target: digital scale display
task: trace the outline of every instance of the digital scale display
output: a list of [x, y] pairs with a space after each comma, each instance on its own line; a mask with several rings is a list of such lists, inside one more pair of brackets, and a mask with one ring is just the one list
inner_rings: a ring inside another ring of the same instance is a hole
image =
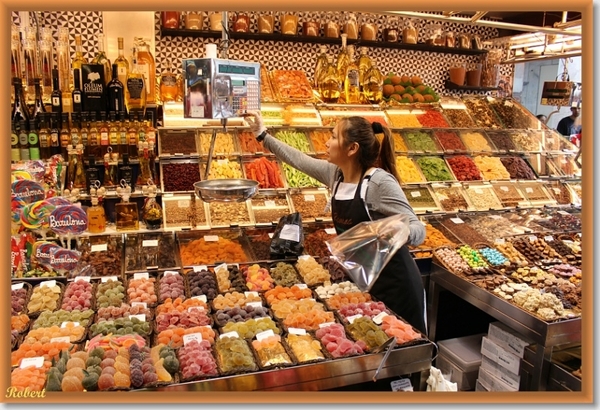
[[256, 69], [253, 67], [242, 66], [232, 65], [218, 65], [218, 73], [223, 74], [236, 74], [247, 75], [256, 76]]

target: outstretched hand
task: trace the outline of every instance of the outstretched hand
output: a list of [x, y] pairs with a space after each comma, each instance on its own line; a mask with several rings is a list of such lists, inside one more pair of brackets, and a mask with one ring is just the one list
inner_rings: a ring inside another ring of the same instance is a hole
[[242, 114], [245, 121], [249, 124], [251, 132], [252, 132], [256, 138], [266, 130], [260, 111], [248, 111]]

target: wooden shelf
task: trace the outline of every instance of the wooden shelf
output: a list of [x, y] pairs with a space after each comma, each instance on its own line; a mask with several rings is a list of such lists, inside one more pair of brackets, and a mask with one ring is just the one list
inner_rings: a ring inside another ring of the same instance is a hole
[[498, 90], [498, 87], [487, 87], [465, 86], [460, 86], [448, 80], [446, 80], [445, 84], [445, 88], [448, 89], [453, 90], [474, 91], [493, 91]]
[[[450, 54], [467, 55], [476, 55], [487, 54], [487, 50], [463, 49], [438, 46], [433, 46], [422, 43], [416, 44], [408, 44], [396, 42], [370, 41], [348, 39], [347, 44], [376, 48], [399, 49]], [[274, 41], [296, 42], [301, 43], [324, 44], [341, 44], [341, 38], [330, 38], [318, 36], [290, 35], [286, 35], [279, 33], [268, 34], [254, 33], [240, 33], [230, 32], [230, 39]], [[187, 29], [169, 29], [161, 28], [161, 36], [221, 39], [222, 31], [193, 30]]]

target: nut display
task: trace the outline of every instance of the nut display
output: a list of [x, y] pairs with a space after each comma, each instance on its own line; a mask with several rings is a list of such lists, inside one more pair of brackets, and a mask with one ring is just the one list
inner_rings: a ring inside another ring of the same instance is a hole
[[497, 149], [501, 151], [512, 151], [518, 149], [508, 133], [500, 131], [491, 131], [487, 133], [487, 134], [490, 139]]
[[469, 181], [482, 180], [482, 176], [480, 171], [471, 158], [466, 156], [453, 156], [446, 159], [458, 181]]
[[465, 198], [460, 187], [443, 187], [435, 188], [434, 186], [434, 192], [437, 197], [440, 204], [443, 210], [447, 212], [452, 212], [460, 210], [468, 210], [470, 207]]
[[558, 182], [553, 183], [549, 183], [548, 190], [553, 197], [557, 202], [558, 204], [563, 205], [568, 205], [572, 203], [571, 194], [568, 187], [564, 183]]
[[522, 129], [535, 128], [537, 120], [528, 115], [513, 102], [509, 100], [497, 100], [490, 102], [490, 105], [497, 114], [506, 128], [515, 129]]
[[[268, 230], [253, 230], [249, 231], [246, 231], [246, 236], [248, 237], [252, 249], [256, 259], [259, 260], [266, 260], [270, 258], [270, 250], [271, 238]], [[255, 212], [255, 218], [256, 216], [256, 210]]]
[[477, 126], [466, 110], [458, 109], [444, 109], [444, 114], [450, 123], [452, 127], [459, 128], [473, 128]]
[[501, 157], [500, 160], [505, 167], [509, 173], [511, 179], [518, 179], [533, 180], [537, 179], [536, 175], [531, 168], [522, 157]]
[[473, 159], [485, 179], [489, 180], [510, 179], [510, 173], [506, 169], [500, 159], [496, 157], [484, 156], [475, 156]]
[[435, 136], [438, 142], [442, 148], [446, 151], [465, 151], [466, 149], [465, 145], [456, 132], [452, 131], [444, 131], [440, 130], [435, 132]]
[[245, 224], [251, 222], [250, 216], [246, 202], [213, 202], [208, 204], [209, 209], [210, 221], [211, 226], [229, 226], [233, 224]]
[[493, 188], [495, 193], [501, 202], [503, 206], [508, 207], [517, 207], [526, 200], [520, 193], [516, 187], [516, 185], [511, 183], [501, 183], [499, 184], [493, 184]]
[[402, 134], [405, 140], [407, 146], [409, 150], [414, 151], [439, 152], [439, 150], [437, 145], [435, 141], [429, 133], [417, 130], [413, 131], [403, 132]]
[[481, 99], [464, 99], [464, 102], [468, 110], [470, 115], [475, 121], [479, 127], [486, 128], [502, 128], [502, 127], [496, 115], [485, 100]]
[[455, 179], [449, 170], [443, 158], [439, 157], [426, 156], [424, 157], [419, 157], [416, 161], [420, 168], [422, 173], [428, 181], [449, 181]]
[[171, 268], [178, 266], [175, 259], [176, 247], [174, 235], [165, 233], [163, 234], [153, 234], [148, 233], [136, 235], [128, 235], [125, 244], [125, 267], [126, 271], [138, 271], [147, 269], [148, 267]]
[[290, 195], [295, 211], [300, 213], [303, 219], [323, 218], [327, 218], [330, 216], [329, 211], [326, 211], [328, 200], [326, 193], [308, 192], [306, 193], [294, 193]]
[[449, 268], [451, 272], [456, 273], [469, 275], [473, 272], [467, 263], [454, 249], [442, 247], [434, 250], [434, 256], [440, 260], [445, 266]]
[[512, 236], [524, 233], [524, 230], [500, 215], [478, 215], [470, 218], [468, 225], [490, 240]]
[[473, 228], [469, 227], [469, 225], [463, 222], [455, 221], [451, 220], [455, 218], [446, 217], [446, 218], [441, 219], [440, 223], [452, 232], [458, 239], [462, 240], [465, 244], [486, 243], [490, 241], [486, 238], [479, 234], [477, 230]]
[[487, 139], [481, 132], [461, 131], [461, 137], [467, 149], [474, 152], [490, 152], [494, 151], [494, 149]]
[[287, 198], [284, 196], [278, 196], [274, 195], [272, 196], [256, 196], [251, 199], [252, 209], [254, 216], [255, 223], [268, 223], [277, 222], [283, 216], [292, 213]]
[[80, 261], [84, 262], [92, 268], [91, 276], [117, 276], [121, 274], [122, 266], [122, 262], [123, 244], [121, 238], [116, 236], [103, 237], [86, 239], [82, 238], [78, 249], [81, 253]]
[[470, 185], [466, 190], [468, 196], [474, 206], [478, 210], [482, 210], [497, 209], [502, 208], [502, 204], [495, 194], [492, 188], [487, 186], [482, 186]]
[[543, 219], [543, 218], [536, 220], [536, 223], [541, 226], [548, 229], [560, 232], [563, 231], [581, 231], [581, 219], [571, 214], [564, 212], [559, 211], [555, 213], [548, 219]]
[[515, 131], [510, 134], [513, 141], [518, 148], [523, 151], [539, 152], [541, 149], [541, 139], [538, 133], [534, 132], [519, 131]]
[[414, 162], [414, 160], [408, 157], [400, 155], [397, 155], [395, 161], [398, 174], [402, 183], [416, 183], [425, 182], [425, 181]]
[[200, 181], [200, 169], [197, 162], [186, 163], [161, 163], [161, 171], [163, 183], [163, 191], [166, 192], [189, 191], [194, 191], [194, 183]]
[[196, 154], [199, 152], [196, 144], [196, 136], [194, 131], [190, 132], [182, 132], [172, 133], [165, 132], [164, 134], [159, 132], [159, 139], [161, 155], [168, 154], [172, 155], [181, 154], [185, 155]]
[[518, 184], [522, 193], [526, 196], [528, 200], [533, 201], [551, 201], [548, 195], [545, 191], [542, 184], [537, 182], [529, 183], [522, 182]]
[[195, 195], [192, 199], [183, 199], [172, 200], [163, 198], [163, 206], [165, 217], [165, 227], [182, 227], [191, 226], [189, 227], [203, 226], [207, 225], [207, 218], [203, 203], [195, 199]]
[[[213, 154], [232, 154], [236, 152], [236, 149], [233, 137], [230, 133], [217, 132]], [[210, 150], [210, 146], [213, 135], [212, 133], [200, 133], [199, 136], [201, 150], [203, 155], [208, 155]]]
[[403, 189], [409, 203], [412, 207], [416, 209], [431, 208], [438, 208], [438, 207], [431, 193], [427, 187], [407, 187]]

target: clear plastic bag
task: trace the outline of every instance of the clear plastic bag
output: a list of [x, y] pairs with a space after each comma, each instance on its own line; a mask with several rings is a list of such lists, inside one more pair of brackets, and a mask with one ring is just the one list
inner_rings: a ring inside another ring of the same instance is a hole
[[369, 291], [386, 265], [397, 250], [407, 242], [409, 234], [409, 216], [399, 214], [375, 221], [362, 222], [326, 242], [332, 256], [347, 272], [349, 276], [361, 291]]

